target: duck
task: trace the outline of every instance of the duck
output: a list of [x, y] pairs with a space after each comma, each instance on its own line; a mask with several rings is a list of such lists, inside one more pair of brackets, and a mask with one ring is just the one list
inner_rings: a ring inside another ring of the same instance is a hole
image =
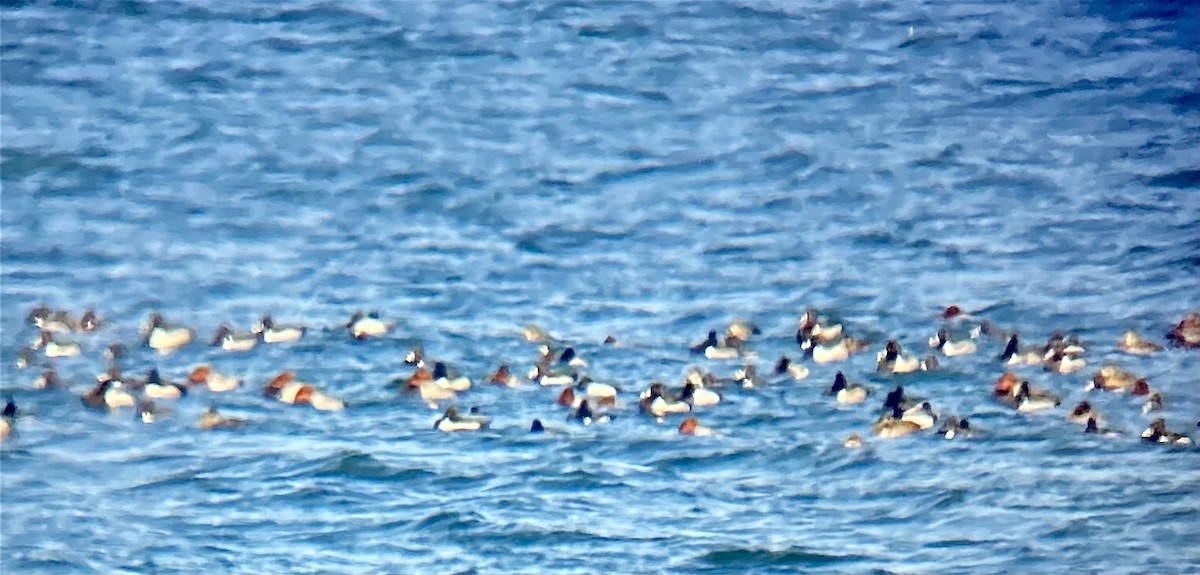
[[877, 371], [892, 373], [908, 373], [920, 370], [926, 370], [937, 369], [938, 363], [935, 356], [930, 356], [923, 361], [915, 357], [903, 355], [902, 349], [898, 341], [893, 339], [888, 341], [884, 350], [877, 355]]
[[191, 329], [184, 327], [171, 327], [159, 313], [152, 313], [142, 330], [143, 344], [157, 351], [162, 355], [166, 355], [177, 349], [191, 343], [194, 334]]
[[1069, 421], [1076, 423], [1086, 423], [1088, 419], [1095, 419], [1099, 418], [1099, 414], [1094, 409], [1089, 401], [1083, 400], [1078, 403], [1067, 417]]
[[760, 335], [761, 331], [759, 327], [753, 323], [745, 320], [734, 320], [727, 328], [725, 332], [726, 338], [732, 337], [744, 342], [749, 341], [755, 335]]
[[909, 421], [918, 425], [922, 430], [931, 428], [936, 422], [938, 418], [937, 414], [933, 410], [930, 402], [923, 402], [921, 405], [912, 407], [902, 412], [901, 419], [905, 421]]
[[643, 396], [639, 403], [639, 407], [641, 411], [660, 418], [668, 414], [686, 413], [691, 411], [691, 407], [687, 402], [668, 399], [666, 395], [666, 385], [660, 382], [654, 382]]
[[40, 330], [53, 333], [64, 334], [75, 330], [78, 325], [69, 315], [67, 311], [60, 311], [52, 310], [48, 307], [44, 305], [38, 305], [31, 310], [27, 317], [29, 322]]
[[801, 317], [796, 336], [796, 343], [804, 346], [805, 344], [814, 345], [827, 344], [836, 340], [841, 336], [843, 329], [841, 324], [822, 325], [816, 309], [809, 307]]
[[826, 346], [813, 343], [813, 340], [808, 340], [802, 345], [807, 357], [811, 357], [814, 363], [822, 364], [845, 360], [855, 353], [867, 349], [868, 345], [853, 337], [845, 337], [836, 344], [831, 346]]
[[132, 407], [136, 405], [136, 401], [132, 395], [125, 390], [123, 382], [119, 379], [111, 378], [103, 374], [92, 389], [81, 398], [85, 406], [93, 408], [102, 408], [117, 409], [123, 407]]
[[1120, 435], [1119, 432], [1100, 426], [1096, 417], [1089, 417], [1086, 422], [1084, 432], [1086, 434], [1096, 434], [1111, 437], [1116, 437]]
[[81, 332], [92, 332], [101, 328], [104, 324], [104, 322], [93, 308], [88, 308], [80, 319], [78, 327]]
[[1167, 338], [1171, 345], [1178, 347], [1193, 348], [1200, 348], [1200, 312], [1191, 312], [1182, 320], [1167, 334]]
[[254, 348], [257, 344], [259, 340], [259, 336], [255, 334], [236, 334], [228, 324], [223, 324], [218, 327], [210, 344], [210, 347], [220, 347], [226, 351], [248, 351]]
[[752, 389], [758, 386], [762, 386], [765, 382], [757, 373], [757, 367], [753, 364], [747, 364], [735, 371], [733, 379], [741, 385], [745, 389]]
[[693, 410], [697, 407], [711, 406], [719, 404], [721, 400], [720, 395], [713, 391], [696, 385], [691, 381], [686, 382], [680, 395], [680, 400], [690, 405]]
[[511, 373], [508, 363], [503, 363], [498, 368], [486, 381], [491, 384], [504, 385], [511, 388], [520, 386], [521, 380]]
[[583, 400], [584, 396], [580, 394], [576, 394], [573, 387], [565, 387], [556, 399], [556, 403], [561, 406], [568, 407], [573, 409], [578, 407]]
[[853, 433], [847, 437], [843, 442], [843, 447], [849, 449], [855, 449], [863, 447], [864, 441], [861, 435], [857, 433]]
[[1043, 368], [1047, 371], [1063, 374], [1068, 374], [1086, 367], [1086, 360], [1077, 356], [1083, 348], [1073, 344], [1068, 344], [1064, 342], [1057, 342], [1053, 346], [1045, 355], [1043, 361]]
[[6, 402], [1, 414], [4, 418], [15, 418], [18, 414], [18, 409], [12, 396], [6, 396], [5, 400]]
[[781, 355], [774, 368], [774, 374], [779, 375], [787, 374], [795, 381], [801, 381], [805, 379], [809, 376], [810, 372], [809, 368], [802, 364], [794, 362], [786, 355]]
[[1018, 334], [1014, 333], [1009, 336], [1005, 349], [997, 358], [998, 360], [1012, 366], [1025, 365], [1034, 366], [1042, 364], [1043, 359], [1043, 355], [1040, 351], [1030, 348], [1021, 348]]
[[543, 424], [540, 419], [535, 419], [531, 422], [530, 433], [545, 433], [547, 430]]
[[585, 398], [580, 400], [578, 404], [568, 417], [568, 421], [576, 421], [581, 423], [586, 426], [590, 425], [594, 423], [600, 424], [609, 422], [613, 419], [611, 415], [607, 414], [602, 414], [596, 415], [591, 408], [589, 400]]
[[834, 382], [827, 392], [836, 396], [838, 403], [860, 403], [866, 400], [870, 394], [870, 390], [866, 387], [859, 384], [850, 384], [842, 372], [838, 371], [835, 376]]
[[1041, 390], [1036, 394], [1028, 381], [1022, 381], [1017, 388], [1018, 391], [1016, 396], [1017, 404], [1017, 411], [1021, 413], [1028, 413], [1047, 409], [1051, 409], [1061, 404], [1061, 399], [1057, 396]]
[[1077, 357], [1084, 354], [1086, 350], [1082, 344], [1078, 336], [1074, 334], [1068, 337], [1062, 330], [1056, 330], [1051, 335], [1043, 348], [1043, 354], [1044, 358], [1048, 358], [1054, 353]]
[[975, 436], [975, 430], [972, 428], [968, 418], [963, 418], [961, 421], [951, 414], [942, 424], [937, 433], [946, 439], [953, 439], [956, 437], [963, 437], [967, 438]]
[[689, 416], [682, 422], [678, 428], [678, 433], [682, 435], [703, 436], [715, 436], [720, 434], [715, 429], [706, 426], [700, 425], [698, 418], [694, 416]]
[[404, 364], [416, 366], [424, 361], [424, 353], [423, 346], [419, 345], [416, 345], [407, 353], [404, 360]]
[[548, 364], [544, 362], [539, 362], [531, 371], [529, 375], [530, 380], [542, 386], [574, 385], [576, 382], [576, 377], [575, 373], [552, 372], [549, 368]]
[[294, 373], [290, 371], [284, 371], [270, 381], [264, 389], [264, 396], [273, 397], [281, 402], [296, 405], [309, 405], [318, 410], [327, 411], [342, 411], [346, 405], [340, 400], [326, 395], [309, 384], [298, 382]]
[[973, 354], [978, 350], [975, 342], [968, 340], [964, 340], [956, 342], [949, 340], [949, 332], [945, 327], [938, 331], [936, 335], [930, 338], [929, 343], [930, 347], [936, 349], [946, 356], [950, 357]]
[[741, 339], [727, 337], [723, 345], [718, 339], [716, 330], [710, 330], [705, 340], [690, 347], [690, 351], [695, 354], [701, 354], [710, 359], [720, 360], [727, 359], [736, 359], [741, 353]]
[[246, 420], [241, 418], [221, 416], [215, 407], [210, 406], [201, 414], [198, 425], [201, 430], [230, 429], [240, 429], [245, 426]]
[[54, 369], [48, 369], [43, 371], [43, 373], [37, 377], [33, 383], [33, 389], [44, 389], [56, 387], [62, 387], [63, 383], [57, 374]]
[[259, 337], [263, 343], [280, 343], [293, 342], [302, 338], [307, 333], [307, 327], [302, 326], [282, 325], [276, 323], [270, 314], [265, 314], [257, 323], [253, 325], [251, 331]]
[[[579, 369], [588, 366], [587, 361], [578, 355], [573, 347], [566, 347], [558, 357], [557, 362], [561, 365], [565, 365], [571, 368]], [[553, 357], [554, 353], [550, 350], [548, 345], [544, 345], [549, 356]]]
[[587, 397], [601, 401], [601, 404], [614, 404], [619, 391], [615, 386], [605, 383], [595, 381], [590, 377], [585, 375], [581, 377], [575, 387], [584, 393]]
[[539, 343], [552, 341], [554, 339], [544, 330], [535, 324], [530, 323], [525, 325], [523, 328], [523, 336], [526, 341], [534, 343]]
[[[1148, 387], [1146, 380], [1113, 364], [1107, 364], [1100, 368], [1084, 387], [1084, 391], [1089, 391], [1096, 389], [1116, 392], [1137, 391], [1138, 383], [1143, 382]], [[1145, 393], [1135, 393], [1135, 395], [1145, 395]]]
[[1191, 439], [1187, 436], [1167, 429], [1163, 418], [1157, 418], [1152, 421], [1150, 425], [1141, 435], [1143, 441], [1157, 443], [1161, 443], [1181, 445], [1192, 444]]
[[882, 438], [895, 438], [902, 437], [916, 433], [921, 430], [920, 426], [916, 423], [902, 419], [903, 413], [897, 409], [892, 414], [881, 417], [872, 427], [872, 433]]
[[467, 377], [462, 375], [450, 376], [446, 364], [438, 360], [434, 365], [432, 376], [436, 385], [458, 392], [467, 391], [471, 386], [471, 380]]
[[887, 394], [881, 410], [885, 413], [891, 413], [896, 410], [900, 410], [901, 413], [918, 405], [915, 401], [907, 396], [903, 387], [898, 385], [892, 391]]
[[1134, 330], [1128, 330], [1123, 335], [1117, 347], [1124, 352], [1135, 355], [1150, 355], [1164, 349], [1161, 345], [1146, 340]]
[[48, 330], [42, 330], [39, 336], [31, 346], [34, 350], [43, 349], [47, 358], [66, 357], [71, 357], [80, 355], [81, 350], [79, 345], [73, 342], [56, 340]]
[[1142, 408], [1143, 413], [1149, 413], [1152, 411], [1159, 411], [1164, 408], [1162, 395], [1158, 392], [1154, 392], [1149, 396], [1147, 401]]
[[186, 388], [182, 385], [163, 380], [157, 368], [151, 368], [147, 373], [147, 378], [140, 386], [144, 395], [147, 397], [157, 399], [177, 399], [186, 393]]
[[213, 370], [209, 364], [202, 364], [194, 369], [189, 375], [188, 380], [189, 384], [196, 385], [206, 385], [209, 390], [215, 392], [227, 392], [238, 388], [242, 385], [243, 380], [235, 376], [221, 374]]
[[137, 404], [137, 416], [143, 423], [148, 424], [154, 423], [160, 415], [164, 415], [165, 411], [157, 406], [154, 402], [148, 399], [144, 399]]
[[395, 322], [386, 322], [381, 319], [379, 313], [375, 311], [365, 314], [360, 310], [354, 313], [346, 326], [350, 331], [353, 338], [360, 340], [370, 337], [376, 337], [384, 335], [395, 326]]
[[434, 422], [433, 429], [444, 432], [477, 431], [488, 428], [491, 422], [486, 418], [474, 416], [463, 416], [458, 413], [457, 407], [452, 405]]

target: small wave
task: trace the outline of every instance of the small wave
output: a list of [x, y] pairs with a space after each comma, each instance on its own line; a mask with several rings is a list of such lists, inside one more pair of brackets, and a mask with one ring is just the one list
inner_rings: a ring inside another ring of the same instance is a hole
[[462, 513], [449, 510], [436, 512], [412, 523], [414, 529], [421, 531], [437, 530], [442, 531], [461, 531], [481, 526], [483, 524], [482, 517], [475, 513], [471, 512]]
[[568, 87], [583, 93], [605, 96], [622, 99], [638, 100], [655, 103], [670, 103], [671, 99], [666, 93], [656, 90], [645, 90], [629, 88], [613, 85], [588, 82], [576, 82]]
[[376, 459], [367, 453], [356, 451], [346, 451], [333, 456], [329, 462], [316, 470], [313, 475], [329, 477], [346, 477], [355, 479], [393, 481], [417, 480], [436, 476], [436, 473], [422, 469], [396, 469]]

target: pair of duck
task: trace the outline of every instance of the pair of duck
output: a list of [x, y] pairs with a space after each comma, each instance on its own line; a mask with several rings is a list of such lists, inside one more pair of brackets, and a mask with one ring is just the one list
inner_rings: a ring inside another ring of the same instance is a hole
[[884, 350], [877, 355], [877, 371], [881, 372], [901, 374], [914, 372], [919, 370], [923, 371], [934, 370], [940, 366], [936, 356], [930, 355], [924, 359], [920, 359], [904, 354], [898, 340], [892, 339], [887, 342]]
[[993, 389], [993, 397], [998, 401], [1022, 413], [1027, 413], [1055, 408], [1061, 404], [1061, 397], [1047, 390], [1035, 387], [1026, 380], [1022, 380], [1014, 372], [1005, 372], [998, 379]]
[[77, 321], [67, 311], [59, 310], [53, 310], [46, 306], [39, 304], [32, 309], [27, 316], [27, 321], [40, 330], [60, 334], [64, 334], [72, 332], [90, 332], [95, 331], [101, 327], [103, 322], [93, 308], [88, 308]]
[[700, 354], [710, 359], [722, 360], [735, 359], [746, 354], [745, 344], [755, 335], [761, 334], [761, 330], [752, 323], [741, 321], [735, 321], [728, 326], [722, 339], [718, 340], [717, 330], [710, 330], [704, 340], [690, 347], [690, 352], [694, 354]]
[[340, 411], [345, 409], [345, 404], [342, 400], [328, 395], [317, 389], [314, 385], [298, 381], [294, 372], [290, 371], [283, 371], [269, 382], [263, 389], [263, 396], [274, 398], [281, 402], [293, 405], [308, 405], [318, 410], [327, 411]]

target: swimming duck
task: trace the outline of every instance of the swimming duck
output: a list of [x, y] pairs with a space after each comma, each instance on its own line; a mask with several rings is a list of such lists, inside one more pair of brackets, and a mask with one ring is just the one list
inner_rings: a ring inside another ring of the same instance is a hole
[[1200, 312], [1190, 312], [1182, 321], [1167, 334], [1167, 339], [1172, 345], [1177, 347], [1200, 348]]
[[136, 405], [136, 401], [132, 395], [125, 391], [123, 383], [120, 379], [109, 378], [106, 374], [97, 379], [97, 385], [81, 398], [85, 406], [95, 408], [106, 408], [115, 409], [123, 407], [132, 407]]
[[892, 391], [887, 394], [886, 398], [881, 410], [885, 413], [891, 413], [897, 410], [902, 412], [920, 405], [907, 396], [903, 387], [898, 385]]
[[530, 431], [532, 433], [543, 433], [547, 431], [540, 419], [534, 419], [531, 424]]
[[849, 384], [846, 378], [842, 372], [838, 371], [835, 376], [834, 382], [827, 392], [830, 394], [835, 395], [838, 402], [843, 403], [859, 403], [865, 401], [871, 391], [866, 387], [859, 384]]
[[147, 399], [139, 402], [137, 408], [137, 416], [143, 423], [148, 424], [154, 423], [160, 415], [164, 414], [164, 410], [160, 409], [153, 401]]
[[843, 442], [843, 446], [848, 449], [854, 449], [863, 447], [864, 443], [863, 438], [857, 433], [851, 433]]
[[436, 385], [459, 392], [468, 390], [471, 386], [471, 382], [469, 378], [462, 375], [450, 376], [445, 362], [437, 361], [434, 365], [432, 376]]
[[933, 410], [930, 402], [923, 402], [921, 405], [912, 407], [904, 411], [901, 415], [901, 419], [905, 421], [909, 421], [918, 425], [922, 430], [931, 428], [936, 422], [938, 418], [937, 414]]
[[222, 324], [218, 328], [209, 347], [220, 347], [226, 351], [248, 351], [254, 348], [257, 344], [259, 340], [259, 336], [255, 334], [236, 334], [230, 326], [226, 324]]
[[[1105, 364], [1085, 386], [1084, 391], [1089, 391], [1096, 389], [1118, 392], [1133, 391], [1135, 395], [1145, 395], [1148, 391], [1148, 382], [1141, 378], [1112, 364]], [[1138, 382], [1142, 382], [1146, 388], [1144, 393], [1138, 393]]]
[[611, 422], [612, 418], [609, 414], [595, 414], [591, 408], [589, 401], [585, 398], [580, 401], [578, 405], [568, 417], [568, 421], [576, 421], [581, 423], [586, 426], [595, 423], [599, 424]]
[[779, 375], [786, 374], [792, 377], [793, 381], [800, 381], [808, 377], [810, 372], [806, 366], [792, 361], [787, 355], [781, 355], [780, 359], [776, 362], [774, 369], [774, 374]]
[[808, 340], [802, 345], [807, 357], [811, 357], [814, 362], [820, 364], [846, 360], [853, 354], [866, 349], [867, 345], [859, 340], [851, 337], [842, 338], [836, 345], [828, 346], [814, 344], [812, 340]]
[[613, 404], [619, 391], [615, 386], [608, 384], [594, 381], [591, 377], [585, 375], [579, 379], [576, 388], [581, 391], [587, 396], [595, 400], [599, 400]]
[[766, 382], [757, 374], [757, 367], [753, 364], [748, 364], [735, 371], [733, 379], [745, 389], [752, 389], [762, 385]]
[[1099, 418], [1099, 414], [1095, 411], [1089, 401], [1083, 400], [1077, 404], [1067, 418], [1074, 423], [1086, 423], [1088, 419], [1094, 419]]
[[583, 395], [577, 395], [573, 387], [565, 387], [555, 400], [557, 404], [564, 407], [577, 408], [583, 399]]
[[753, 335], [761, 335], [761, 331], [757, 325], [743, 320], [734, 320], [727, 328], [725, 334], [727, 338], [732, 337], [744, 342], [749, 341]]
[[346, 405], [341, 400], [328, 396], [317, 390], [314, 386], [296, 381], [295, 374], [290, 371], [284, 371], [269, 382], [263, 392], [265, 396], [275, 398], [281, 402], [296, 405], [310, 405], [316, 409], [324, 411], [341, 411]]
[[79, 356], [81, 350], [79, 345], [73, 342], [55, 340], [50, 331], [42, 330], [39, 337], [35, 340], [31, 346], [34, 350], [43, 349], [47, 358]]
[[1048, 358], [1054, 353], [1077, 357], [1085, 353], [1086, 351], [1077, 335], [1066, 336], [1062, 330], [1057, 330], [1052, 333], [1043, 349], [1043, 357]]
[[920, 426], [916, 423], [902, 419], [903, 413], [896, 409], [892, 414], [883, 416], [872, 426], [872, 433], [882, 438], [896, 438], [906, 436], [917, 432], [921, 430]]
[[157, 368], [151, 368], [147, 373], [147, 377], [145, 381], [140, 384], [143, 394], [147, 397], [157, 399], [177, 399], [186, 393], [186, 388], [179, 384], [163, 380]]
[[1078, 350], [1083, 348], [1062, 342], [1058, 342], [1048, 351], [1043, 360], [1043, 368], [1048, 371], [1064, 374], [1072, 373], [1086, 366], [1086, 360], [1078, 356], [1078, 352], [1069, 351], [1073, 349]]
[[1022, 381], [1017, 388], [1017, 411], [1021, 413], [1027, 413], [1054, 408], [1061, 404], [1061, 398], [1043, 390], [1036, 390], [1040, 393], [1034, 394], [1034, 390], [1028, 381]]
[[346, 327], [355, 339], [362, 340], [368, 337], [384, 336], [389, 330], [395, 326], [395, 322], [384, 322], [380, 317], [379, 312], [375, 311], [365, 314], [361, 310], [357, 310], [351, 317]]
[[530, 324], [526, 324], [523, 329], [523, 335], [526, 341], [537, 343], [552, 341], [553, 338], [544, 330], [538, 326], [532, 323]]
[[841, 336], [843, 330], [841, 324], [827, 325], [822, 325], [821, 320], [818, 316], [818, 311], [814, 308], [808, 308], [800, 318], [795, 342], [803, 346], [807, 343], [809, 346], [827, 344], [835, 340]]
[[43, 305], [33, 307], [26, 319], [40, 330], [53, 333], [64, 334], [73, 331], [78, 325], [69, 315], [66, 311], [55, 311]]
[[1163, 409], [1163, 399], [1161, 393], [1155, 392], [1150, 395], [1146, 403], [1142, 408], [1143, 413], [1148, 413], [1152, 411], [1158, 411]]
[[685, 413], [691, 411], [691, 406], [687, 403], [683, 401], [673, 400], [667, 398], [666, 385], [660, 382], [651, 383], [648, 393], [644, 394], [639, 403], [639, 407], [642, 412], [651, 414], [660, 418], [668, 414], [681, 413]]
[[219, 414], [215, 407], [210, 406], [201, 414], [198, 425], [201, 430], [228, 429], [239, 429], [244, 427], [246, 423], [245, 419], [233, 417], [226, 417]]
[[688, 416], [680, 425], [677, 432], [682, 435], [703, 436], [714, 436], [719, 434], [716, 430], [710, 427], [700, 425], [698, 419], [694, 416]]
[[307, 328], [303, 326], [280, 325], [276, 323], [270, 314], [266, 314], [256, 323], [252, 327], [251, 331], [259, 337], [263, 343], [281, 343], [297, 341], [307, 332]]
[[1028, 365], [1032, 366], [1041, 364], [1043, 360], [1043, 353], [1037, 349], [1020, 347], [1018, 334], [1014, 333], [1009, 336], [1007, 344], [1004, 350], [998, 357], [999, 360], [1013, 366], [1022, 365]]
[[459, 414], [456, 406], [449, 406], [443, 415], [434, 422], [433, 429], [445, 432], [472, 431], [476, 431], [487, 428], [491, 422], [488, 419], [474, 416], [463, 416]]
[[91, 308], [88, 308], [80, 319], [79, 324], [79, 330], [85, 332], [90, 332], [98, 330], [104, 323], [95, 310]]
[[702, 354], [711, 359], [735, 359], [741, 354], [741, 340], [727, 337], [724, 344], [718, 341], [716, 330], [710, 330], [705, 340], [692, 346], [689, 350], [695, 354]]
[[949, 340], [949, 332], [945, 327], [938, 331], [936, 335], [930, 338], [929, 343], [930, 347], [941, 351], [945, 356], [949, 357], [973, 354], [977, 351], [977, 346], [973, 341], [965, 340], [954, 342]]
[[184, 327], [171, 327], [159, 313], [153, 313], [142, 330], [143, 344], [151, 348], [157, 350], [160, 354], [165, 355], [191, 342], [193, 334], [191, 329]]
[[496, 372], [487, 379], [487, 383], [502, 385], [509, 387], [517, 387], [521, 384], [521, 380], [510, 372], [509, 365], [505, 363], [500, 365]]
[[686, 382], [680, 395], [680, 400], [690, 405], [692, 408], [717, 405], [721, 400], [720, 395], [711, 390], [701, 387], [690, 381]]
[[33, 384], [33, 389], [44, 389], [54, 387], [59, 387], [63, 385], [63, 383], [53, 369], [48, 369], [36, 378]]
[[1192, 443], [1191, 439], [1185, 435], [1166, 429], [1164, 418], [1155, 418], [1148, 428], [1141, 435], [1143, 441], [1161, 443], [1184, 445]]
[[422, 345], [416, 345], [407, 353], [404, 360], [404, 364], [409, 365], [417, 365], [423, 362], [424, 356], [424, 351]]
[[1150, 355], [1163, 349], [1161, 345], [1146, 340], [1134, 330], [1128, 330], [1123, 335], [1121, 340], [1118, 344], [1118, 348], [1127, 353], [1137, 355]]
[[12, 396], [7, 396], [5, 406], [0, 414], [5, 418], [12, 418], [16, 417], [18, 413], [18, 409]]
[[530, 380], [542, 386], [573, 385], [576, 383], [576, 375], [573, 373], [552, 372], [546, 362], [539, 362], [531, 371], [529, 375]]
[[[582, 368], [588, 366], [587, 361], [577, 354], [573, 347], [566, 347], [558, 357], [557, 362], [561, 365], [565, 365], [571, 368]], [[554, 353], [550, 350], [548, 345], [542, 347], [545, 347], [549, 356], [553, 357]]]
[[893, 339], [888, 341], [884, 350], [877, 355], [877, 372], [908, 373], [919, 370], [929, 370], [938, 368], [936, 357], [930, 356], [924, 360], [920, 360], [915, 357], [903, 355], [902, 349], [898, 341]]
[[210, 391], [217, 392], [225, 392], [234, 390], [242, 385], [243, 380], [235, 376], [224, 375], [214, 371], [209, 364], [202, 364], [194, 369], [188, 377], [188, 382], [193, 385], [206, 385]]
[[942, 424], [937, 433], [946, 439], [953, 439], [956, 437], [974, 437], [975, 431], [966, 417], [961, 420], [958, 420], [955, 416], [951, 415]]

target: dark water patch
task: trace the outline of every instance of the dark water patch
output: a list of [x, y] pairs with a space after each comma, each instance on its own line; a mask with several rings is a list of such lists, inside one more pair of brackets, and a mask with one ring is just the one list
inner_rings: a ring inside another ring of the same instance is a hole
[[1147, 186], [1154, 187], [1166, 187], [1184, 189], [1200, 190], [1200, 170], [1182, 170], [1178, 171], [1152, 176], [1141, 176], [1140, 178]]
[[962, 154], [964, 147], [960, 144], [951, 144], [945, 148], [935, 156], [916, 160], [910, 163], [913, 167], [930, 168], [944, 168], [956, 165], [958, 164], [957, 158]]
[[190, 93], [196, 90], [219, 92], [223, 92], [229, 89], [231, 83], [219, 74], [229, 68], [228, 64], [218, 63], [210, 63], [192, 67], [176, 68], [167, 71], [162, 74], [164, 81], [169, 85]]
[[829, 554], [806, 550], [798, 547], [793, 547], [777, 550], [754, 547], [729, 547], [708, 552], [696, 558], [693, 565], [697, 566], [700, 572], [727, 572], [734, 571], [746, 573], [777, 573], [790, 572], [799, 567], [819, 567], [842, 562], [863, 560], [858, 556]]
[[576, 30], [579, 36], [586, 38], [596, 38], [618, 40], [629, 40], [651, 35], [651, 29], [631, 18], [625, 17], [617, 23], [609, 25], [583, 25]]
[[666, 93], [656, 90], [633, 89], [615, 85], [589, 82], [578, 82], [567, 85], [569, 88], [584, 93], [611, 97], [619, 99], [636, 100], [661, 104], [670, 103], [671, 99]]
[[450, 510], [444, 510], [433, 513], [411, 523], [412, 528], [418, 531], [447, 532], [454, 532], [467, 531], [485, 526], [486, 523], [479, 514], [472, 512], [462, 513]]
[[[337, 455], [327, 464], [315, 470], [312, 474], [319, 477], [344, 477], [354, 479], [391, 481], [413, 481], [437, 477], [436, 473], [423, 469], [397, 469], [379, 461], [367, 453], [356, 451], [348, 451]], [[363, 407], [356, 404], [356, 407]]]

